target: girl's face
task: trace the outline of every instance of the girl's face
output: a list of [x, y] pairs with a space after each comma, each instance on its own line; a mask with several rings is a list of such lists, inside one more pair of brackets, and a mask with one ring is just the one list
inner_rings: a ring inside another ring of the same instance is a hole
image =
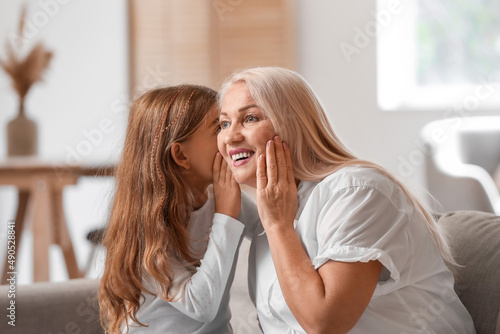
[[222, 108], [220, 114], [220, 132], [217, 139], [219, 150], [231, 169], [235, 178], [238, 183], [256, 187], [257, 157], [266, 152], [266, 143], [274, 137], [274, 131], [270, 120], [264, 114], [251, 95], [245, 83], [236, 83], [229, 88], [224, 96], [222, 103]]
[[203, 124], [183, 143], [184, 153], [188, 158], [190, 162], [190, 168], [188, 173], [186, 176], [191, 186], [196, 191], [200, 191], [202, 195], [205, 191], [206, 187], [212, 183], [212, 174], [213, 164], [217, 150], [217, 135], [219, 128], [219, 113], [218, 108], [213, 107], [210, 111]]

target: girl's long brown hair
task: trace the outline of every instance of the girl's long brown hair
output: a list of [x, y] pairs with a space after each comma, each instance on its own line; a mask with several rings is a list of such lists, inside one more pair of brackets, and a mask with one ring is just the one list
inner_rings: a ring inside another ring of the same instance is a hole
[[142, 292], [156, 295], [156, 291], [149, 291], [144, 285], [143, 280], [147, 275], [158, 283], [160, 298], [169, 301], [175, 300], [177, 291], [169, 291], [173, 281], [171, 266], [173, 259], [187, 264], [197, 263], [190, 249], [186, 225], [193, 210], [192, 195], [183, 182], [180, 169], [171, 157], [171, 145], [176, 142], [182, 142], [189, 138], [206, 119], [210, 109], [215, 107], [217, 94], [214, 90], [205, 87], [190, 85], [172, 87], [156, 89], [145, 93], [136, 100], [131, 109], [121, 161], [117, 167], [115, 174], [116, 188], [109, 221], [105, 233], [103, 243], [106, 248], [105, 270], [100, 284], [99, 295], [101, 322], [108, 332], [113, 333], [118, 332], [132, 321], [141, 326], [148, 326], [139, 322], [136, 316], [141, 303]]

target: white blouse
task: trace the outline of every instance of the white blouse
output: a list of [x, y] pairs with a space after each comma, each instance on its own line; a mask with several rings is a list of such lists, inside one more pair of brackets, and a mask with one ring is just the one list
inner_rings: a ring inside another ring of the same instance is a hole
[[[299, 207], [294, 224], [295, 229], [316, 270], [329, 260], [345, 262], [366, 262], [378, 259], [384, 266], [373, 296], [368, 306], [350, 334], [383, 333], [452, 333], [456, 334], [475, 333], [471, 318], [454, 291], [454, 277], [446, 266], [426, 226], [425, 218], [409, 201], [398, 185], [373, 168], [357, 167], [346, 167], [318, 182], [301, 181], [298, 188]], [[267, 237], [262, 226], [258, 226], [250, 248], [249, 270], [250, 293], [257, 308], [259, 320], [264, 333], [305, 333], [289, 309], [282, 294], [270, 253]]]

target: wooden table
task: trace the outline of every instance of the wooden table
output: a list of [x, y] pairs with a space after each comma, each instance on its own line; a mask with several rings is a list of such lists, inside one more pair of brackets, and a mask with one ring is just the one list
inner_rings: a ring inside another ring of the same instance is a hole
[[[97, 165], [70, 165], [57, 162], [45, 161], [30, 157], [26, 158], [8, 158], [0, 161], [0, 185], [15, 185], [18, 190], [18, 204], [14, 229], [15, 233], [16, 261], [18, 260], [19, 248], [27, 211], [28, 205], [32, 206], [33, 217], [31, 226], [33, 238], [33, 263], [34, 267], [33, 278], [35, 282], [49, 280], [49, 245], [56, 244], [62, 249], [69, 277], [74, 278], [83, 277], [83, 273], [79, 270], [72, 243], [66, 222], [63, 207], [63, 190], [65, 186], [76, 184], [79, 177], [84, 176], [112, 176], [114, 169], [113, 164]], [[7, 255], [5, 260], [1, 283], [5, 285], [9, 269]]]

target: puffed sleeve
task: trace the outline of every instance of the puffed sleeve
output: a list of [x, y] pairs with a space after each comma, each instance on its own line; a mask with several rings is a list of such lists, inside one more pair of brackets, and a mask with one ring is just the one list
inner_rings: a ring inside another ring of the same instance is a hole
[[374, 295], [386, 294], [394, 289], [401, 276], [401, 269], [404, 268], [410, 254], [410, 241], [407, 231], [409, 221], [406, 207], [394, 202], [393, 198], [370, 186], [353, 186], [326, 192], [321, 197], [328, 197], [322, 204], [318, 218], [316, 231], [317, 239], [317, 255], [313, 259], [314, 267], [318, 268], [328, 261], [333, 260], [343, 262], [365, 262], [377, 260], [384, 266], [383, 274], [391, 274], [386, 279], [379, 281]]

